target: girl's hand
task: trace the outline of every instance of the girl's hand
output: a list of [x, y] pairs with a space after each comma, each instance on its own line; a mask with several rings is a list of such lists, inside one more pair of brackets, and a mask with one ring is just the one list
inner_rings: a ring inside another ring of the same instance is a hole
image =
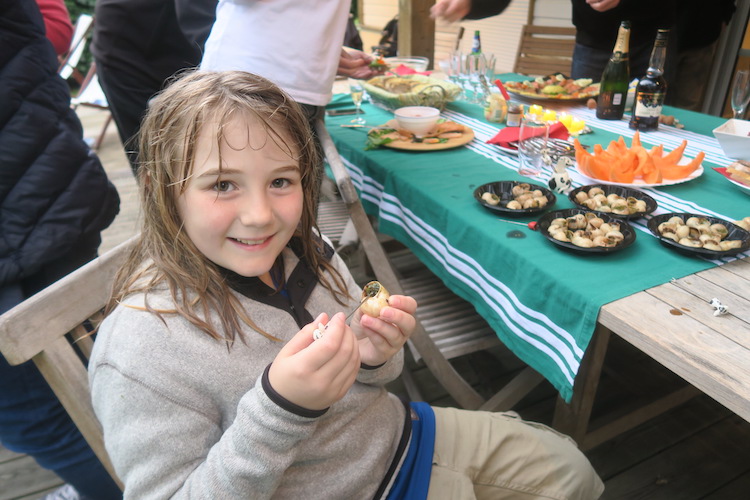
[[354, 382], [360, 367], [360, 354], [355, 335], [345, 323], [343, 313], [338, 313], [327, 323], [328, 327], [320, 340], [313, 341], [313, 332], [319, 323], [326, 324], [327, 314], [322, 314], [311, 323], [307, 325], [284, 346], [274, 360], [269, 371], [269, 381], [274, 390], [290, 402], [310, 410], [323, 410], [343, 397]]
[[351, 326], [357, 333], [361, 362], [370, 366], [377, 366], [386, 362], [400, 350], [413, 332], [416, 325], [415, 313], [417, 305], [416, 301], [412, 297], [400, 295], [391, 295], [388, 300], [388, 306], [382, 309], [378, 319], [358, 312]]

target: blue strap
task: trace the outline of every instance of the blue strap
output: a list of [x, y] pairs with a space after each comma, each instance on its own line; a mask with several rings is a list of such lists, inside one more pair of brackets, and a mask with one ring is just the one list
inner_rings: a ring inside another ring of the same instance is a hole
[[412, 434], [408, 451], [401, 467], [386, 500], [426, 500], [429, 487], [434, 450], [435, 434], [435, 415], [429, 404], [422, 402], [411, 402], [411, 408], [417, 417], [412, 419]]

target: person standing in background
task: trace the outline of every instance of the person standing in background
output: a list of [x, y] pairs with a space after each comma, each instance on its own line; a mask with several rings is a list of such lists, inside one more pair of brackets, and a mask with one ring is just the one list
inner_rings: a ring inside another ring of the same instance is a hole
[[163, 88], [166, 80], [182, 69], [196, 67], [200, 61], [204, 43], [214, 21], [217, 0], [97, 0], [95, 8], [95, 20], [93, 40], [91, 47], [97, 66], [97, 76], [108, 103], [134, 174], [138, 169], [137, 133], [151, 97]]
[[[58, 59], [51, 41], [46, 38], [44, 21], [37, 3], [27, 0], [6, 0], [0, 4], [0, 101], [0, 156], [2, 163], [0, 188], [0, 315], [97, 256], [103, 230], [112, 222], [119, 209], [119, 199], [116, 189], [109, 181], [99, 160], [83, 140], [83, 129], [77, 116], [70, 106], [70, 88], [58, 74]], [[12, 366], [0, 355], [0, 442], [10, 450], [32, 456], [39, 465], [54, 472], [68, 484], [60, 494], [51, 494], [50, 499], [75, 499], [112, 500], [121, 498], [121, 492], [88, 445], [33, 362]], [[65, 8], [61, 0], [55, 8], [57, 22], [48, 22], [47, 35], [55, 37], [59, 30], [50, 27], [67, 24], [57, 15]]]
[[74, 31], [67, 8], [62, 0], [36, 0], [42, 14], [44, 22], [46, 35], [52, 44], [59, 59], [62, 56], [67, 53], [70, 48]]
[[439, 19], [448, 22], [455, 22], [463, 19], [472, 20], [481, 19], [497, 15], [506, 9], [511, 0], [440, 0], [430, 8], [430, 17], [434, 19]]
[[[628, 19], [631, 23], [631, 29], [629, 46], [630, 78], [638, 78], [645, 75], [658, 28], [671, 28], [674, 24], [677, 4], [676, 0], [572, 0], [572, 21], [577, 31], [571, 74], [572, 78], [590, 78], [598, 82], [610, 57], [616, 40], [620, 22]], [[668, 63], [666, 73], [668, 82], [673, 71], [670, 66], [674, 58], [670, 47], [667, 52]]]
[[[364, 52], [343, 46], [352, 0], [318, 0], [303, 2], [292, 0], [278, 0], [274, 2], [251, 0], [219, 0], [216, 13], [216, 20], [207, 41], [200, 67], [201, 71], [220, 71], [237, 70], [249, 72], [270, 80], [290, 95], [301, 106], [310, 126], [310, 131], [321, 158], [322, 152], [314, 123], [324, 119], [324, 111], [332, 96], [332, 87], [336, 75], [365, 80], [374, 77], [382, 71], [368, 67], [373, 57]], [[333, 190], [324, 181], [323, 161], [317, 170], [318, 186], [327, 192]]]
[[379, 73], [368, 67], [373, 57], [358, 50], [343, 48], [351, 0], [320, 0], [305, 2], [282, 0], [270, 3], [253, 0], [232, 1], [219, 0], [215, 22], [207, 41], [200, 70], [212, 71], [241, 70], [265, 77], [280, 87], [301, 105], [311, 124], [321, 118], [325, 106], [331, 99], [333, 82], [337, 74], [358, 79], [368, 79]]
[[666, 104], [677, 107], [697, 111], [701, 111], [708, 82], [710, 78], [714, 55], [719, 38], [724, 28], [730, 21], [736, 9], [734, 0], [717, 0], [708, 4], [701, 0], [681, 0], [678, 10], [675, 29], [676, 43], [676, 69], [674, 77], [669, 82], [670, 88], [666, 98]]

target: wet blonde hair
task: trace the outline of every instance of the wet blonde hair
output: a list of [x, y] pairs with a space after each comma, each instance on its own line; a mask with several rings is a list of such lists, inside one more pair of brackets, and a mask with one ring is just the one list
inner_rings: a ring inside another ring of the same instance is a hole
[[[180, 314], [211, 337], [232, 341], [241, 333], [241, 321], [270, 338], [247, 315], [236, 296], [227, 285], [219, 267], [199, 251], [182, 228], [182, 221], [177, 208], [177, 201], [191, 178], [198, 137], [205, 126], [217, 126], [217, 144], [223, 141], [222, 128], [234, 120], [257, 120], [268, 134], [268, 138], [283, 146], [299, 164], [304, 201], [300, 223], [295, 233], [302, 243], [302, 257], [339, 302], [348, 296], [344, 280], [323, 255], [322, 241], [313, 232], [318, 195], [319, 155], [310, 133], [309, 125], [299, 105], [269, 80], [246, 72], [193, 72], [184, 73], [151, 101], [140, 131], [139, 182], [143, 222], [140, 240], [117, 275], [107, 313], [128, 295], [143, 292], [146, 296], [146, 309], [155, 314]], [[148, 303], [148, 292], [156, 286], [167, 286], [175, 305], [175, 311], [154, 310]], [[211, 311], [216, 313], [221, 324], [219, 329], [211, 323]]]

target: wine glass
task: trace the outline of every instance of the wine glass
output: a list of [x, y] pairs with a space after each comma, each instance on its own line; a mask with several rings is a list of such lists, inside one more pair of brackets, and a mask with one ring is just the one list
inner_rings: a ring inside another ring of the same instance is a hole
[[348, 81], [351, 97], [356, 109], [356, 117], [350, 122], [360, 125], [364, 125], [367, 121], [360, 115], [361, 111], [361, 105], [363, 97], [364, 88], [360, 80], [353, 79], [349, 79]]
[[736, 73], [732, 87], [731, 104], [735, 119], [742, 119], [747, 106], [750, 101], [750, 70], [740, 70]]

